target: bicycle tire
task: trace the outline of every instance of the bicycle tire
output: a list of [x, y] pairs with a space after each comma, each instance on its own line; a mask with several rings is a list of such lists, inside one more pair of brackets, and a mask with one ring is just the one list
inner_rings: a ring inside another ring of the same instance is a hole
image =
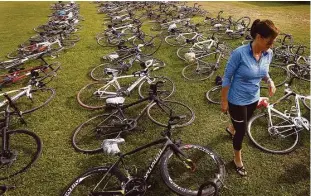
[[[93, 82], [88, 84], [79, 90], [77, 97], [78, 103], [83, 107], [89, 109], [100, 109], [105, 107], [106, 105], [104, 99], [108, 98], [110, 96], [107, 96], [102, 98], [101, 99], [99, 94], [93, 94], [99, 89], [106, 85], [103, 85], [104, 81], [99, 81], [101, 82]], [[109, 85], [106, 89], [110, 88], [111, 86], [112, 90], [110, 91], [116, 92], [117, 90], [117, 88], [112, 85]]]
[[[251, 19], [249, 18], [251, 17], [245, 16], [240, 18], [236, 21], [236, 25], [234, 25], [234, 27], [236, 31], [240, 31], [240, 28], [238, 27], [239, 23], [241, 27], [242, 26], [245, 28], [242, 30], [246, 30], [250, 24]], [[244, 22], [245, 24], [244, 26], [243, 24]], [[245, 22], [246, 20], [246, 24]], [[240, 24], [241, 22], [242, 24]]]
[[[14, 102], [17, 107], [20, 110], [22, 114], [27, 114], [37, 110], [48, 104], [54, 97], [55, 95], [55, 90], [51, 88], [38, 88], [36, 89], [31, 89], [30, 91], [31, 97], [24, 95], [20, 97], [16, 100], [14, 100]], [[4, 101], [4, 98], [1, 98], [1, 101]]]
[[[57, 72], [60, 68], [61, 67], [61, 63], [59, 62], [54, 62], [50, 64], [45, 67], [43, 67], [39, 70], [43, 73], [41, 77], [40, 75], [38, 78], [39, 83], [40, 81], [44, 81], [44, 83], [45, 85], [52, 81], [52, 80], [56, 75], [57, 77]], [[48, 78], [50, 80], [45, 80]]]
[[165, 37], [165, 41], [168, 45], [175, 46], [183, 46], [187, 44], [186, 39], [185, 37], [181, 38], [177, 38], [178, 35], [170, 35]]
[[218, 85], [211, 88], [211, 89], [207, 91], [206, 96], [207, 100], [212, 103], [217, 104], [219, 104], [220, 106], [221, 100], [221, 92], [222, 86], [220, 85]]
[[[173, 159], [179, 156], [173, 156], [174, 151], [170, 149], [165, 153], [161, 159], [160, 166], [161, 177], [167, 186], [173, 191], [179, 195], [190, 196], [197, 196], [198, 192], [198, 187], [205, 183], [207, 179], [216, 179], [215, 177], [217, 176], [216, 184], [219, 190], [223, 186], [223, 182], [225, 178], [226, 174], [225, 165], [221, 158], [212, 150], [210, 148], [192, 144], [184, 144], [178, 148], [187, 155], [187, 157], [194, 161], [196, 168], [195, 172], [191, 171], [178, 159]], [[203, 195], [213, 195], [216, 191], [213, 186], [206, 186], [203, 191]]]
[[[290, 152], [294, 150], [299, 140], [299, 136], [297, 130], [293, 128], [284, 131], [288, 132], [283, 135], [280, 131], [276, 130], [271, 130], [271, 133], [268, 131], [270, 123], [268, 119], [268, 114], [263, 113], [255, 116], [250, 119], [248, 126], [247, 132], [250, 139], [255, 146], [263, 151], [275, 154], [285, 154]], [[293, 124], [286, 119], [282, 116], [271, 114], [272, 123], [274, 124], [278, 123], [277, 125], [289, 125]]]
[[[86, 153], [96, 153], [104, 151], [101, 146], [104, 139], [113, 139], [123, 132], [120, 128], [112, 127], [117, 123], [121, 124], [121, 118], [115, 115], [107, 114], [102, 114], [93, 117], [84, 122], [76, 128], [72, 136], [71, 141], [73, 146], [76, 151]], [[106, 129], [105, 125], [107, 126], [107, 131]], [[105, 130], [101, 130], [102, 127]]]
[[64, 39], [72, 42], [76, 42], [80, 41], [81, 37], [80, 39], [80, 36], [74, 33], [68, 33], [70, 34], [65, 34], [64, 37]]
[[75, 42], [68, 40], [62, 40], [62, 45], [65, 50], [67, 50], [73, 48], [75, 46]]
[[24, 63], [19, 59], [12, 59], [14, 60], [4, 61], [0, 62], [0, 69], [10, 69], [21, 65]]
[[[109, 167], [102, 166], [98, 167], [92, 168], [81, 174], [76, 178], [72, 181], [62, 194], [64, 196], [71, 196], [92, 195], [92, 192], [94, 188], [103, 177], [109, 171]], [[118, 190], [122, 190], [121, 185], [122, 181], [121, 178], [127, 178], [123, 175], [124, 176], [120, 177], [120, 172], [117, 173], [111, 170], [110, 170], [109, 174], [111, 174], [109, 180], [113, 180], [114, 181], [109, 183], [117, 184], [120, 187], [113, 187], [113, 188], [112, 192], [114, 189]], [[104, 185], [107, 183], [100, 183], [100, 185]]]
[[10, 53], [8, 53], [6, 57], [9, 59], [14, 59], [21, 58], [25, 55], [18, 50], [15, 50]]
[[[310, 99], [302, 98], [302, 102], [305, 107], [310, 111]], [[308, 100], [309, 103], [307, 103]]]
[[289, 64], [288, 66], [287, 64], [287, 69], [291, 75], [292, 74], [295, 78], [296, 77], [302, 80], [310, 82], [311, 81], [310, 74], [310, 66], [305, 66], [301, 68], [301, 65], [293, 64]]
[[189, 48], [187, 47], [182, 47], [178, 48], [178, 49], [176, 53], [179, 58], [184, 61], [186, 61], [185, 57], [184, 57], [186, 53], [190, 52]]
[[[109, 68], [116, 69], [116, 66], [112, 64], [108, 63], [104, 63], [102, 64], [101, 64], [92, 69], [90, 73], [91, 78], [96, 81], [107, 80], [111, 79], [111, 76], [106, 74], [104, 71], [105, 68]], [[118, 71], [118, 75], [121, 75], [122, 73], [122, 69], [117, 69]]]
[[213, 74], [215, 70], [214, 71], [214, 66], [213, 64], [202, 61], [198, 61], [194, 64], [189, 64], [185, 67], [183, 68], [182, 72], [182, 76], [188, 80], [198, 81], [202, 81], [207, 79], [210, 78]]
[[[270, 64], [269, 69], [269, 74], [272, 79], [273, 79], [275, 86], [276, 87], [282, 86], [284, 84], [289, 80], [290, 76], [290, 75], [288, 71], [285, 67], [273, 64]], [[268, 88], [268, 84], [264, 83], [266, 82], [261, 82], [261, 88]]]
[[[158, 87], [158, 97], [160, 97], [162, 99], [166, 99], [170, 97], [175, 91], [175, 85], [173, 81], [167, 77], [163, 76], [156, 76], [154, 77], [155, 81], [153, 82], [159, 81], [163, 81], [164, 83], [162, 87]], [[138, 90], [139, 95], [141, 98], [148, 97], [150, 89], [150, 84], [145, 80], [139, 85]]]
[[[169, 108], [173, 109], [172, 110], [172, 115], [175, 116], [185, 116], [185, 118], [180, 120], [178, 124], [177, 124], [173, 126], [177, 128], [182, 127], [189, 125], [193, 122], [195, 118], [195, 114], [193, 110], [185, 104], [175, 101], [165, 100], [160, 101], [162, 102], [156, 102], [150, 105], [147, 109], [147, 114], [150, 120], [156, 124], [163, 127], [167, 127], [167, 126], [169, 119], [170, 113]], [[179, 108], [176, 108], [178, 104]]]
[[[2, 180], [7, 179], [24, 172], [28, 170], [36, 161], [39, 157], [42, 151], [42, 143], [39, 137], [34, 133], [30, 131], [26, 130], [9, 130], [11, 131], [7, 131], [9, 138], [10, 143], [9, 147], [11, 151], [18, 154], [14, 154], [19, 157], [13, 161], [11, 165], [9, 164], [5, 165], [1, 163], [0, 166], [1, 164], [0, 180]], [[13, 171], [14, 170], [16, 165], [20, 166], [23, 165], [20, 169], [16, 169], [16, 171]], [[6, 169], [6, 165], [7, 166], [10, 171], [12, 169], [12, 172], [5, 171], [2, 171]], [[28, 135], [26, 136], [28, 137], [22, 137], [21, 134], [24, 136]], [[18, 150], [22, 150], [21, 152], [17, 152]], [[2, 134], [0, 134], [0, 137], [2, 137]], [[26, 145], [27, 143], [27, 147], [22, 145]], [[5, 158], [3, 157], [1, 156], [1, 158]], [[27, 139], [30, 138], [31, 140]], [[23, 146], [23, 148], [20, 147]], [[26, 165], [23, 164], [26, 163]], [[35, 144], [34, 146], [32, 145]], [[34, 148], [29, 148], [32, 147]]]
[[133, 43], [136, 46], [140, 45], [138, 44], [143, 44], [144, 46], [140, 48], [142, 54], [147, 55], [145, 56], [150, 56], [157, 52], [161, 46], [163, 41], [163, 39], [159, 36], [151, 36], [145, 35], [144, 39], [139, 39], [136, 37], [134, 38]]
[[107, 36], [101, 36], [103, 37], [99, 37], [97, 38], [97, 42], [100, 46], [107, 47], [114, 47], [111, 45], [109, 45], [108, 40], [106, 37]]

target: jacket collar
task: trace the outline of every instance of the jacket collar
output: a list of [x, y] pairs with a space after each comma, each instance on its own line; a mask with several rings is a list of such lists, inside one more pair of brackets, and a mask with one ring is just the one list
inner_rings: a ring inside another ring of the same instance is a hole
[[[249, 53], [252, 57], [253, 55], [253, 51], [251, 45], [253, 42], [252, 40], [251, 43], [250, 41], [248, 48], [249, 46]], [[264, 53], [263, 51], [263, 56], [265, 56], [269, 53], [266, 51]]]

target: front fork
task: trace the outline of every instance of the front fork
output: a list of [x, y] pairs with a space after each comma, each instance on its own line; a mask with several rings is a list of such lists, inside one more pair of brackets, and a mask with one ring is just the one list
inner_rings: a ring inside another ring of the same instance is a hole
[[180, 143], [181, 145], [181, 140], [177, 140], [175, 143], [170, 145], [171, 147], [171, 148], [175, 154], [180, 160], [184, 165], [185, 167], [193, 172], [195, 172], [196, 168], [196, 167], [195, 163], [184, 154], [184, 152], [179, 149]]

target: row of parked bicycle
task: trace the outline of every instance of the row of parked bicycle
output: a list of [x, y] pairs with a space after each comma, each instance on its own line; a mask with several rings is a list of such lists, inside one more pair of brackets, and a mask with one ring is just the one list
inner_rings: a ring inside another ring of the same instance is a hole
[[[79, 4], [73, 3], [58, 3], [51, 5], [52, 14], [48, 16], [49, 18], [47, 23], [34, 28], [37, 34], [31, 37], [25, 42], [19, 45], [17, 49], [7, 55], [10, 60], [0, 61], [0, 67], [2, 74], [0, 77], [0, 87], [3, 92], [0, 95], [0, 106], [5, 108], [0, 112], [4, 114], [4, 119], [0, 119], [1, 127], [1, 141], [3, 145], [1, 146], [0, 161], [1, 170], [0, 175], [0, 180], [8, 179], [27, 170], [39, 157], [42, 151], [42, 142], [38, 135], [31, 131], [23, 129], [13, 130], [10, 129], [11, 121], [11, 117], [17, 115], [23, 124], [27, 124], [22, 115], [30, 113], [48, 104], [54, 98], [56, 91], [52, 88], [46, 86], [57, 74], [57, 72], [60, 68], [61, 63], [56, 61], [49, 63], [48, 61], [58, 56], [62, 50], [66, 50], [74, 46], [76, 42], [80, 40], [79, 36], [75, 34], [80, 28]], [[13, 187], [4, 185], [0, 190], [5, 191]]]
[[[160, 161], [161, 176], [166, 185], [173, 191], [180, 195], [217, 195], [219, 190], [223, 186], [225, 175], [225, 166], [220, 156], [210, 148], [192, 144], [183, 145], [179, 140], [175, 141], [171, 138], [171, 129], [186, 126], [192, 123], [195, 117], [194, 112], [190, 107], [180, 102], [167, 100], [175, 90], [174, 82], [165, 76], [156, 76], [154, 71], [160, 68], [165, 68], [165, 62], [151, 56], [161, 50], [164, 41], [168, 44], [177, 47], [177, 56], [185, 62], [187, 66], [183, 69], [182, 74], [187, 80], [204, 80], [211, 77], [221, 64], [222, 59], [228, 59], [234, 43], [248, 44], [250, 40], [249, 32], [250, 18], [246, 16], [234, 21], [232, 17], [224, 18], [221, 10], [215, 18], [209, 16], [209, 13], [196, 3], [192, 7], [180, 2], [97, 2], [99, 14], [104, 14], [105, 30], [96, 36], [97, 43], [106, 48], [116, 48], [115, 52], [103, 56], [104, 63], [95, 67], [90, 74], [91, 78], [98, 81], [86, 85], [78, 93], [77, 98], [80, 105], [89, 109], [106, 108], [105, 113], [95, 116], [78, 126], [72, 137], [72, 144], [77, 151], [87, 153], [105, 152], [109, 154], [116, 154], [120, 157], [116, 162], [102, 166], [90, 169], [73, 180], [65, 190], [64, 195], [79, 195], [84, 194], [103, 195], [108, 194], [119, 195], [144, 195], [147, 189], [147, 181], [156, 164]], [[248, 133], [252, 141], [263, 150], [274, 153], [286, 153], [292, 151], [297, 144], [299, 132], [305, 129], [309, 130], [309, 121], [302, 116], [299, 105], [299, 99], [303, 100], [307, 107], [310, 96], [297, 95], [287, 86], [285, 96], [280, 98], [277, 102], [295, 95], [295, 106], [289, 111], [281, 112], [272, 107], [276, 104], [267, 105], [267, 112], [254, 116], [249, 125]], [[276, 82], [277, 86], [283, 85], [289, 78], [289, 72], [293, 77], [289, 81], [290, 85], [294, 77], [310, 81], [310, 58], [302, 55], [308, 55], [306, 46], [293, 44], [293, 37], [288, 34], [280, 34], [274, 49], [274, 62], [270, 67], [270, 75]], [[119, 151], [118, 144], [125, 142], [123, 137], [137, 127], [137, 121], [146, 113], [151, 121], [166, 128], [161, 134], [162, 138], [140, 147], [124, 154]], [[163, 145], [143, 176], [138, 177], [135, 169], [126, 164], [124, 158], [140, 151], [161, 143]], [[148, 103], [135, 118], [126, 114], [126, 110], [144, 102]], [[221, 78], [217, 83], [217, 90], [208, 91], [207, 98], [219, 103]], [[138, 86], [139, 100], [129, 103], [124, 102]], [[121, 81], [130, 78], [135, 78], [135, 82], [122, 84]], [[266, 121], [267, 126], [260, 130], [260, 124], [258, 119]], [[203, 22], [199, 23], [191, 22], [203, 18]], [[134, 71], [137, 62], [140, 68]], [[267, 137], [266, 143], [262, 143], [262, 139]], [[275, 143], [273, 139], [282, 141]], [[132, 69], [132, 74], [126, 75]], [[187, 177], [192, 170], [191, 177]]]
[[[183, 144], [178, 140], [173, 140], [171, 130], [189, 125], [194, 121], [195, 115], [193, 110], [182, 102], [167, 100], [175, 91], [174, 82], [166, 76], [156, 75], [156, 70], [167, 67], [164, 62], [154, 57], [154, 54], [161, 50], [165, 35], [173, 35], [173, 31], [152, 34], [145, 30], [145, 23], [159, 10], [164, 13], [172, 3], [148, 2], [104, 2], [99, 4], [99, 12], [105, 14], [104, 18], [106, 29], [96, 36], [97, 43], [102, 46], [116, 49], [117, 50], [102, 57], [104, 63], [92, 69], [90, 74], [91, 78], [98, 81], [86, 85], [78, 93], [77, 98], [80, 105], [89, 109], [96, 109], [105, 108], [105, 112], [89, 119], [78, 126], [72, 137], [72, 143], [76, 151], [87, 153], [95, 153], [104, 152], [120, 156], [118, 160], [110, 166], [103, 166], [90, 169], [73, 180], [65, 190], [64, 195], [99, 194], [103, 195], [112, 193], [116, 195], [143, 195], [147, 190], [147, 182], [156, 164], [160, 161], [162, 178], [168, 187], [173, 191], [181, 195], [197, 195], [201, 185], [204, 194], [217, 194], [219, 188], [223, 186], [223, 182], [225, 175], [225, 168], [223, 160], [210, 148], [194, 144]], [[130, 152], [122, 154], [117, 145], [124, 142], [123, 137], [136, 129], [139, 120], [146, 114], [153, 123], [166, 128], [161, 134], [162, 138], [140, 147]], [[140, 177], [126, 165], [123, 158], [159, 144], [163, 144], [158, 153], [144, 175]], [[146, 103], [137, 116], [130, 115], [127, 111], [142, 103]], [[126, 99], [132, 98], [135, 87], [138, 87], [139, 100], [125, 103]], [[192, 178], [183, 179], [188, 172], [192, 172]], [[148, 8], [148, 17], [144, 17], [146, 8]], [[129, 78], [135, 80], [131, 84], [127, 83]], [[207, 175], [208, 171], [212, 171], [211, 175]], [[127, 75], [128, 71], [133, 73]], [[199, 155], [200, 160], [196, 159]]]

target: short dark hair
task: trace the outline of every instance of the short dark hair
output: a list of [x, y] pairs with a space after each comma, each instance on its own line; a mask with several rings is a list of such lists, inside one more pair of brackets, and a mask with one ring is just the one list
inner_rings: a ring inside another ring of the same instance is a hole
[[253, 23], [251, 27], [251, 35], [254, 40], [257, 34], [260, 34], [262, 37], [267, 38], [271, 37], [273, 38], [277, 37], [278, 33], [279, 35], [279, 30], [275, 27], [274, 23], [270, 20], [264, 20], [260, 21], [260, 19], [256, 19]]

